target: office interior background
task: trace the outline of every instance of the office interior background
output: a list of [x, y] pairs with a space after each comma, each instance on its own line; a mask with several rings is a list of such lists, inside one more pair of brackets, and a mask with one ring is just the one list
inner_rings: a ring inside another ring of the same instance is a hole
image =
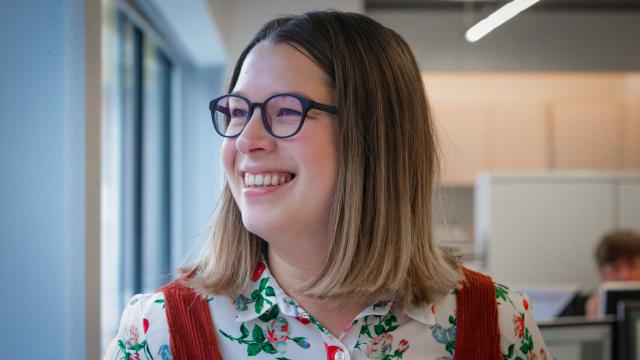
[[[46, 359], [97, 358], [115, 333], [123, 306], [133, 294], [153, 291], [176, 277], [178, 267], [196, 256], [206, 239], [224, 175], [218, 161], [220, 143], [211, 125], [207, 102], [225, 90], [230, 68], [244, 46], [263, 23], [275, 16], [327, 8], [364, 13], [396, 31], [409, 42], [421, 66], [443, 151], [443, 177], [435, 198], [436, 240], [459, 249], [468, 265], [530, 292], [560, 298], [569, 291], [592, 292], [599, 283], [592, 250], [601, 235], [614, 228], [640, 229], [640, 1], [542, 0], [477, 41], [466, 41], [465, 30], [508, 2], [495, 0], [185, 0], [9, 0], [0, 4], [0, 224], [2, 229], [0, 255], [0, 358], [20, 358], [27, 350]], [[553, 320], [553, 309], [541, 307], [540, 316]]]

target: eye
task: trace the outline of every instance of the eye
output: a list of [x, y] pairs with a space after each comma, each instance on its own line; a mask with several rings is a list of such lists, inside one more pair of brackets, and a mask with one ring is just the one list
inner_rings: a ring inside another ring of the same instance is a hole
[[300, 116], [302, 115], [300, 111], [294, 109], [288, 108], [283, 108], [279, 109], [277, 116]]
[[244, 109], [238, 108], [236, 108], [231, 110], [231, 117], [234, 118], [245, 118], [247, 114], [247, 111]]

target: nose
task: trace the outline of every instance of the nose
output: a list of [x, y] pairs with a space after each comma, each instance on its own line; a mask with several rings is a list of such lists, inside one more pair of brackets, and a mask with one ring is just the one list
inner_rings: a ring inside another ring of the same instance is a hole
[[236, 140], [236, 146], [239, 151], [247, 154], [258, 151], [273, 151], [276, 146], [276, 139], [271, 136], [267, 131], [262, 120], [262, 110], [260, 107], [256, 107], [246, 125]]

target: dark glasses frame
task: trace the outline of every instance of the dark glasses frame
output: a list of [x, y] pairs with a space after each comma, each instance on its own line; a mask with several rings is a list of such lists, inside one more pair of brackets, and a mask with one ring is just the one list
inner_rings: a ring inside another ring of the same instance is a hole
[[[288, 138], [296, 135], [301, 129], [306, 119], [307, 114], [311, 109], [315, 109], [336, 115], [338, 111], [336, 106], [316, 102], [303, 96], [293, 93], [279, 93], [271, 96], [263, 102], [252, 102], [247, 98], [241, 95], [235, 94], [228, 94], [217, 97], [209, 102], [209, 107], [211, 114], [211, 118], [214, 128], [218, 134], [226, 138], [234, 138], [240, 135], [249, 122], [256, 107], [260, 108], [263, 125], [269, 134], [274, 137], [279, 139]], [[295, 98], [300, 101], [302, 108], [302, 113], [300, 123], [296, 130], [291, 135], [281, 136], [274, 134], [266, 118], [265, 104], [272, 99], [281, 96], [290, 96]], [[219, 129], [215, 122], [216, 104], [222, 99], [231, 97], [238, 98], [246, 102], [248, 106], [247, 118], [242, 128], [235, 135], [228, 135], [223, 132], [224, 129]]]

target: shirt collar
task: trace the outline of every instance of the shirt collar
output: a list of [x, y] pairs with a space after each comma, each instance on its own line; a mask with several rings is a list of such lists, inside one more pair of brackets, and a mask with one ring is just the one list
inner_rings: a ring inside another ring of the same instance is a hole
[[[310, 317], [298, 304], [285, 293], [271, 274], [265, 260], [262, 260], [254, 269], [249, 286], [235, 299], [236, 311], [235, 317], [237, 322], [245, 322], [253, 320], [270, 311], [277, 305], [279, 312], [292, 317], [303, 318]], [[362, 311], [355, 319], [371, 315], [385, 316], [394, 307], [395, 293], [391, 292]], [[411, 318], [426, 325], [435, 325], [434, 305], [425, 304], [418, 306], [410, 306], [403, 312]]]
[[235, 317], [238, 322], [250, 321], [270, 311], [278, 302], [278, 293], [283, 293], [276, 281], [273, 278], [264, 260], [263, 260], [255, 268], [248, 286], [235, 300], [236, 312]]
[[423, 324], [430, 326], [435, 325], [436, 321], [435, 320], [435, 308], [433, 304], [422, 304], [424, 305], [417, 306], [411, 305], [405, 310], [405, 314], [409, 317]]

